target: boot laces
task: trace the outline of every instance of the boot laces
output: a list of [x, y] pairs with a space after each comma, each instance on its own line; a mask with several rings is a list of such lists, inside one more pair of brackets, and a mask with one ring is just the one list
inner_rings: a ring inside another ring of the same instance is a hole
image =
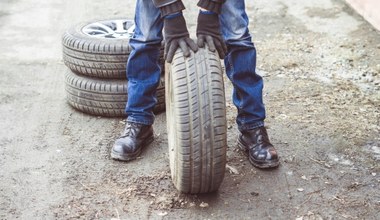
[[135, 136], [136, 128], [140, 127], [139, 126], [139, 125], [140, 124], [134, 123], [127, 122], [125, 129], [122, 136], [120, 137], [124, 137], [122, 138], [129, 136]]

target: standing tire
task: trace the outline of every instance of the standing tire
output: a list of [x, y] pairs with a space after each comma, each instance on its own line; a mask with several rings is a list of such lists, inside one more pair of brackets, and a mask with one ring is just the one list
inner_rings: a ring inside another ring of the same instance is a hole
[[[66, 66], [76, 73], [92, 77], [114, 79], [126, 79], [126, 65], [130, 53], [132, 49], [129, 44], [129, 39], [133, 36], [134, 30], [134, 21], [126, 19], [116, 19], [112, 20], [103, 20], [84, 23], [73, 26], [64, 33], [62, 38], [63, 52], [63, 59]], [[163, 65], [163, 60], [161, 55], [161, 64]]]
[[166, 107], [170, 164], [172, 180], [177, 189], [184, 193], [206, 193], [216, 191], [222, 182], [225, 174], [227, 142], [227, 135], [225, 97], [222, 68], [218, 55], [206, 49], [200, 48], [196, 54], [192, 53], [189, 58], [185, 58], [180, 51], [176, 52], [172, 64], [168, 67], [169, 73], [165, 75], [166, 97]]
[[[67, 70], [65, 79], [66, 83], [66, 88], [67, 100], [70, 105], [76, 109], [85, 113], [99, 116], [116, 117], [122, 117], [126, 116], [125, 109], [127, 101], [127, 80], [107, 79], [98, 79], [79, 75]], [[164, 77], [161, 75], [161, 80], [157, 90], [157, 96], [158, 102], [154, 108], [154, 112], [162, 112], [165, 108], [165, 98]]]

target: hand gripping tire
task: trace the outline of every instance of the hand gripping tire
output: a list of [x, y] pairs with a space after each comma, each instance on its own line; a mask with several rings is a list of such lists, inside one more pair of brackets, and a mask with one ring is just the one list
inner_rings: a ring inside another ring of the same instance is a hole
[[[116, 117], [122, 117], [126, 116], [125, 108], [127, 101], [127, 80], [109, 79], [101, 79], [82, 76], [67, 70], [65, 79], [66, 83], [66, 88], [67, 100], [70, 105], [76, 109], [85, 113], [99, 116]], [[154, 108], [154, 112], [159, 112], [165, 110], [165, 99], [164, 76], [161, 76], [160, 84], [157, 89], [157, 98], [158, 102]]]
[[196, 54], [192, 53], [190, 57], [185, 58], [179, 50], [175, 54], [172, 64], [168, 66], [169, 72], [165, 75], [166, 99], [166, 108], [170, 164], [172, 180], [177, 189], [184, 193], [206, 193], [216, 191], [222, 182], [225, 172], [226, 161], [227, 139], [225, 96], [223, 80], [223, 73], [220, 61], [216, 53], [211, 52], [207, 49], [200, 48]]

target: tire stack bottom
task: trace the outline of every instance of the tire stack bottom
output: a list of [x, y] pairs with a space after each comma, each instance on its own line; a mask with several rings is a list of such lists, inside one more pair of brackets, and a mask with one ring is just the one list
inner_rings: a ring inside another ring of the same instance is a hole
[[[91, 115], [113, 117], [121, 117], [126, 116], [125, 109], [128, 98], [127, 89], [127, 80], [108, 79], [101, 79], [88, 77], [79, 75], [68, 70], [65, 77], [67, 100], [71, 106], [80, 111]], [[160, 84], [157, 90], [157, 99], [159, 100], [154, 109], [155, 113], [165, 110], [165, 90], [163, 78], [162, 76], [161, 79]]]

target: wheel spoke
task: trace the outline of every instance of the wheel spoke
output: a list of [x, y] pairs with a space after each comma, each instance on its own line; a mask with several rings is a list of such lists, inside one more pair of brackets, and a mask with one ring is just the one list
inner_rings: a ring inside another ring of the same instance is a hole
[[84, 32], [91, 35], [98, 35], [96, 36], [101, 35], [105, 35], [109, 33], [102, 30], [91, 28], [87, 28], [83, 30], [85, 31]]
[[115, 20], [116, 28], [115, 32], [120, 33], [126, 32], [125, 31], [124, 24], [123, 20]]
[[127, 30], [128, 34], [132, 37], [134, 33], [135, 29], [135, 24], [131, 25]]
[[94, 23], [94, 24], [90, 26], [101, 28], [105, 31], [110, 34], [114, 33], [114, 30], [108, 26], [103, 24], [99, 22], [96, 23]]
[[84, 33], [90, 36], [101, 38], [106, 38], [127, 39], [133, 37], [135, 26], [133, 22], [134, 21], [127, 20], [123, 20], [119, 19], [117, 20], [112, 20], [100, 21], [89, 24], [82, 29], [83, 33]]

